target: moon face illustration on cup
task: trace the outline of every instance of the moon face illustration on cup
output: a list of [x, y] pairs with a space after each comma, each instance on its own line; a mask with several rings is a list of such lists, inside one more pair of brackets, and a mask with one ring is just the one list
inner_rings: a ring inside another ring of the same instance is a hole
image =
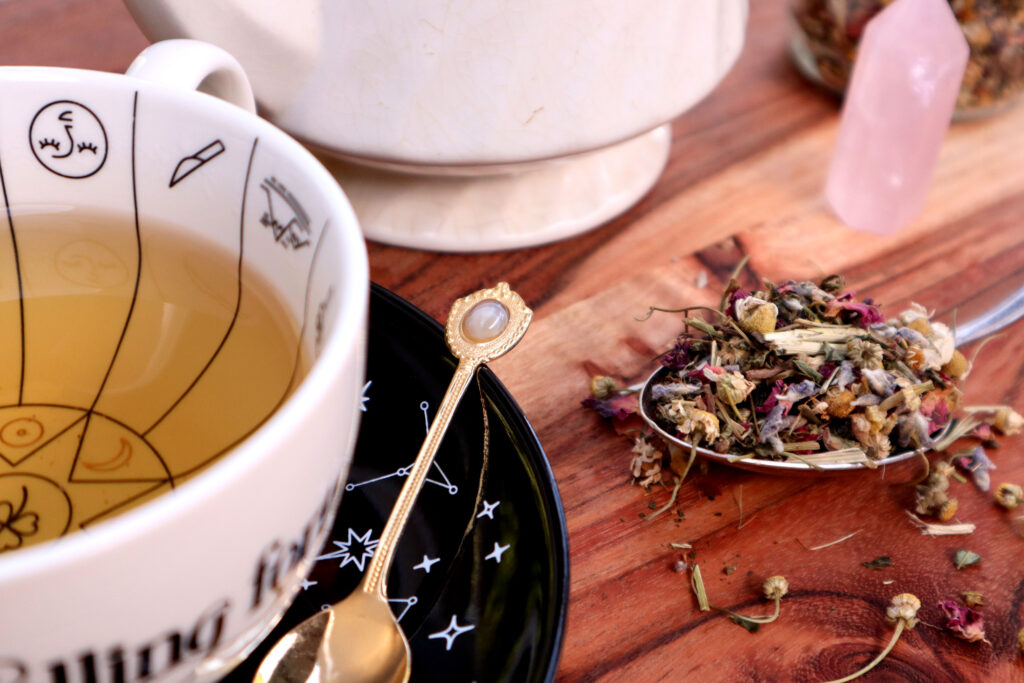
[[95, 114], [85, 105], [72, 101], [57, 101], [44, 106], [36, 115], [30, 127], [29, 140], [37, 160], [53, 173], [70, 178], [83, 178], [93, 175], [103, 166], [107, 155], [107, 138], [105, 129]]

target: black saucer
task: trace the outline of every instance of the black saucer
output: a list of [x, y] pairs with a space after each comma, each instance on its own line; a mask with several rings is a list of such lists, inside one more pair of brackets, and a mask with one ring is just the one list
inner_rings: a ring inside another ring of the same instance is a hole
[[[393, 609], [409, 640], [413, 655], [412, 681], [553, 681], [562, 643], [568, 596], [568, 541], [563, 511], [551, 471], [536, 435], [510, 395], [492, 373], [484, 367], [460, 404], [399, 544], [387, 586]], [[353, 464], [334, 528], [304, 588], [278, 627], [225, 681], [250, 681], [265, 652], [289, 629], [324, 606], [342, 599], [357, 585], [405, 477], [403, 469], [412, 463], [456, 364], [444, 343], [442, 326], [396, 295], [374, 284], [371, 297], [365, 408]], [[481, 392], [486, 406], [486, 431]]]

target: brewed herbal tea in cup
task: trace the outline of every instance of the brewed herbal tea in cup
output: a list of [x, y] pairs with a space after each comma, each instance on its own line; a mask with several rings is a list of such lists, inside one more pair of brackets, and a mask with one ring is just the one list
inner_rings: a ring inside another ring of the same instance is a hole
[[8, 515], [0, 534], [0, 554], [73, 532], [129, 509], [175, 487], [205, 467], [258, 427], [282, 402], [304, 374], [309, 362], [298, 342], [299, 326], [271, 284], [241, 260], [241, 244], [236, 252], [175, 227], [143, 218], [138, 227], [132, 214], [45, 211], [21, 213], [13, 207], [14, 240], [0, 241], [0, 512]]

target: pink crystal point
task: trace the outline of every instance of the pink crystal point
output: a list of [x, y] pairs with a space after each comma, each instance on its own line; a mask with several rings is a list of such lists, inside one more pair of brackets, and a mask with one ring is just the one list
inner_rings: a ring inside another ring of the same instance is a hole
[[826, 186], [826, 197], [842, 221], [853, 228], [884, 234], [895, 232], [918, 216], [923, 209], [940, 148], [948, 128], [968, 59], [969, 47], [947, 0], [896, 0], [868, 22], [859, 47], [843, 109], [839, 135]]

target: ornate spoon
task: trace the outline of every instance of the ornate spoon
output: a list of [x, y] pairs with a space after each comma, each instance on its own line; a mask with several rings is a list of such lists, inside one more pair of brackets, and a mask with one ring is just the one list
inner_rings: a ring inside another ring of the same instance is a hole
[[518, 295], [503, 281], [495, 287], [478, 291], [455, 302], [450, 310], [446, 327], [446, 341], [450, 350], [459, 360], [456, 370], [384, 529], [369, 566], [359, 586], [345, 599], [307, 619], [287, 633], [267, 654], [254, 677], [254, 683], [408, 681], [411, 670], [411, 655], [408, 643], [392, 612], [387, 599], [386, 581], [397, 543], [442, 439], [460, 400], [479, 366], [504, 354], [518, 343], [530, 323], [532, 312]]

